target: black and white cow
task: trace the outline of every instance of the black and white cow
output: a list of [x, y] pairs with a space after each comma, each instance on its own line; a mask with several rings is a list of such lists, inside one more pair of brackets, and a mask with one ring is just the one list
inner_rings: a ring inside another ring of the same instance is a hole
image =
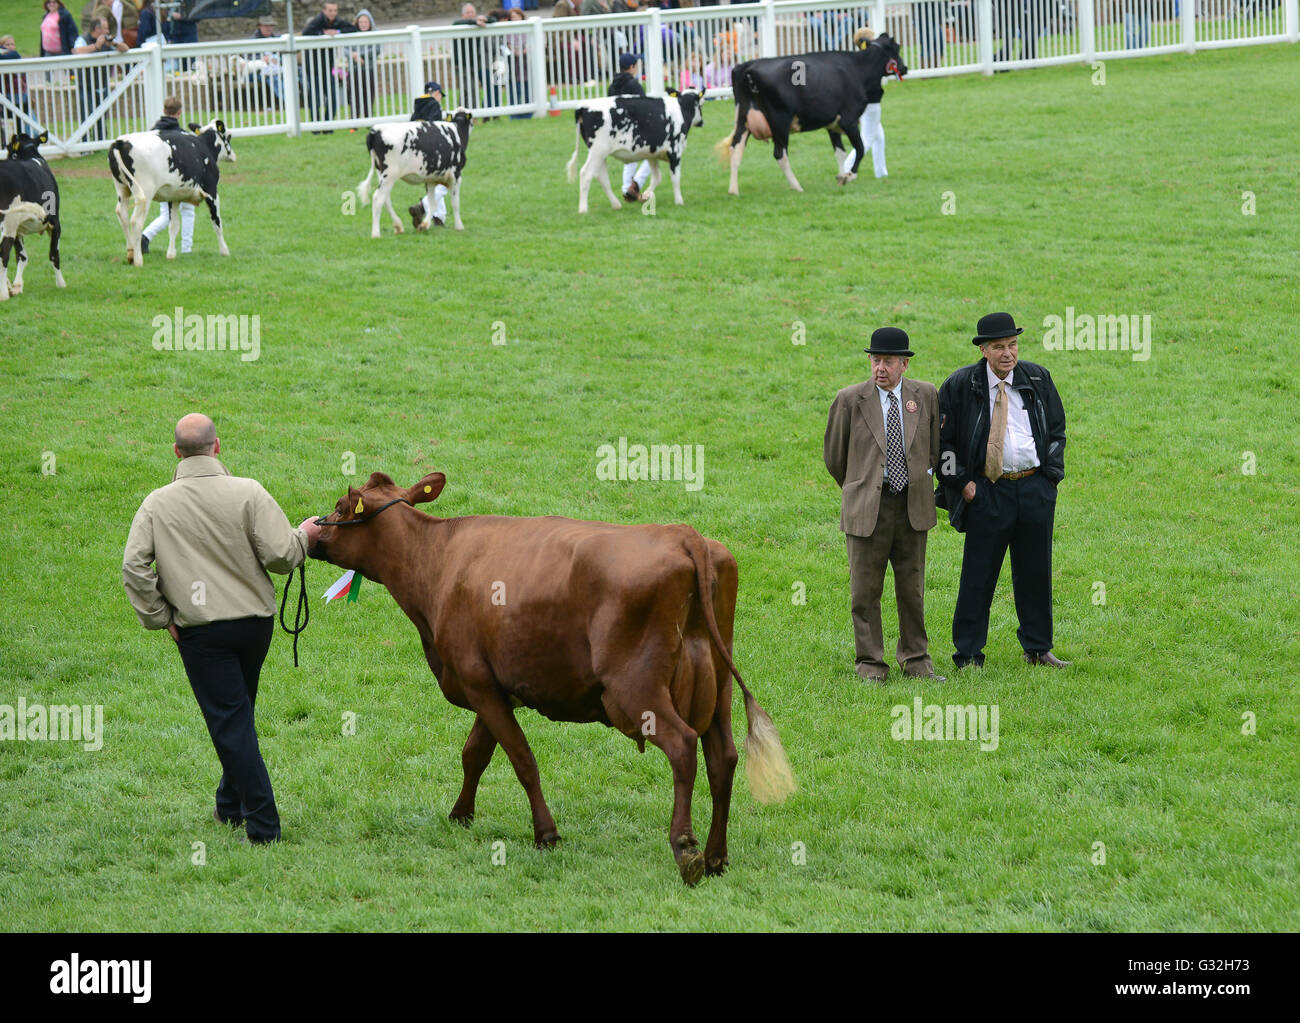
[[803, 191], [791, 169], [787, 153], [790, 134], [827, 128], [837, 155], [840, 150], [840, 133], [847, 137], [856, 154], [851, 167], [841, 167], [836, 180], [843, 185], [853, 180], [865, 152], [858, 122], [869, 103], [879, 103], [883, 92], [881, 81], [889, 73], [901, 77], [907, 73], [896, 42], [883, 32], [864, 49], [849, 51], [829, 51], [747, 61], [733, 67], [732, 81], [737, 117], [733, 134], [719, 143], [720, 154], [730, 153], [730, 194], [738, 195], [738, 174], [747, 137], [773, 141], [774, 155], [793, 190]]
[[224, 239], [218, 200], [219, 162], [236, 160], [224, 122], [215, 120], [206, 126], [190, 125], [191, 131], [150, 131], [127, 134], [116, 139], [109, 148], [109, 166], [116, 184], [118, 197], [116, 212], [125, 236], [127, 260], [138, 267], [143, 265], [141, 235], [149, 205], [155, 199], [170, 204], [169, 241], [166, 258], [175, 259], [176, 236], [180, 228], [179, 203], [206, 203], [218, 238], [219, 253], [226, 257], [230, 254]]
[[[27, 258], [22, 237], [48, 231], [50, 235], [50, 256], [57, 288], [66, 287], [60, 268], [59, 244], [61, 233], [58, 185], [48, 164], [39, 152], [39, 146], [48, 140], [47, 132], [35, 137], [16, 131], [4, 147], [7, 159], [0, 161], [0, 261], [3, 265], [3, 276], [0, 280], [0, 301], [23, 292], [23, 273]], [[11, 286], [7, 279], [10, 251], [17, 255], [16, 274]]]
[[[463, 107], [457, 109], [447, 121], [414, 121], [376, 126], [369, 131], [366, 141], [371, 160], [371, 168], [365, 179], [358, 184], [358, 194], [363, 206], [371, 202], [372, 179], [379, 173], [372, 214], [372, 238], [379, 238], [381, 209], [386, 208], [393, 222], [395, 233], [403, 234], [403, 227], [392, 206], [391, 193], [398, 180], [426, 186], [429, 212], [434, 208], [434, 187], [440, 184], [448, 187], [455, 230], [464, 230], [459, 208], [460, 186], [473, 119], [471, 112]], [[427, 211], [425, 220], [416, 226], [418, 230], [427, 230], [430, 223]]]
[[610, 185], [606, 160], [611, 155], [626, 163], [651, 160], [651, 182], [644, 196], [651, 196], [661, 177], [660, 160], [668, 163], [675, 204], [683, 205], [680, 187], [680, 171], [690, 127], [703, 125], [701, 108], [704, 91], [687, 90], [678, 94], [661, 97], [620, 95], [588, 101], [575, 110], [576, 139], [574, 152], [566, 168], [569, 182], [578, 177], [577, 161], [584, 143], [589, 149], [580, 173], [579, 214], [588, 212], [588, 193], [593, 176], [600, 181], [614, 209], [621, 209], [621, 203]]

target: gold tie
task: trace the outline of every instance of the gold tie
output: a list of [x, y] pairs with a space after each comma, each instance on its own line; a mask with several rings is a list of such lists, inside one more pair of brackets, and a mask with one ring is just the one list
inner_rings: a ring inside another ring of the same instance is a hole
[[1000, 380], [993, 409], [986, 458], [985, 475], [991, 481], [996, 481], [1002, 474], [1002, 463], [1004, 442], [1007, 423], [1008, 403], [1005, 393], [1005, 382]]

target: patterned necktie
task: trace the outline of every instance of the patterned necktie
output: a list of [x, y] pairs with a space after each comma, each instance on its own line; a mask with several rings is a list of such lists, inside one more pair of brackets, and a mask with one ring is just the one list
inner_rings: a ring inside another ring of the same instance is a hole
[[886, 435], [886, 445], [888, 484], [890, 492], [896, 494], [901, 492], [907, 484], [908, 473], [903, 444], [897, 397], [890, 391]]
[[997, 386], [998, 390], [992, 414], [986, 458], [985, 475], [991, 481], [995, 481], [1002, 475], [1003, 451], [1008, 415], [1008, 402], [1005, 391], [1005, 381], [1000, 381]]

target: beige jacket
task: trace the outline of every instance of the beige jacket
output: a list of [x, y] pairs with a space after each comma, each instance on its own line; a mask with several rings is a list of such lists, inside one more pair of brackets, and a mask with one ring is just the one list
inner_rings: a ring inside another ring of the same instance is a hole
[[276, 612], [276, 589], [267, 572], [289, 573], [305, 560], [308, 541], [304, 530], [292, 528], [278, 504], [256, 480], [232, 476], [216, 457], [192, 455], [179, 461], [172, 483], [148, 494], [132, 521], [123, 560], [123, 581], [128, 596], [145, 629], [162, 629], [173, 623], [182, 628], [223, 620], [273, 616]]
[[[884, 475], [886, 441], [885, 424], [876, 385], [870, 380], [840, 390], [831, 407], [824, 442], [824, 461], [829, 472], [842, 489], [840, 528], [844, 533], [869, 538], [876, 527]], [[909, 483], [907, 500], [910, 526], [916, 531], [930, 530], [936, 523], [933, 470], [939, 465], [940, 445], [938, 394], [934, 384], [904, 378], [901, 382], [903, 440], [908, 467]]]

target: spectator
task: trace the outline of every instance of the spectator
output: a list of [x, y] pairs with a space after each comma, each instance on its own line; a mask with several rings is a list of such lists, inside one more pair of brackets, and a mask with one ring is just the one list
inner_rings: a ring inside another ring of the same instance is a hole
[[[109, 70], [106, 65], [83, 68], [77, 75], [80, 122], [86, 122], [106, 96], [109, 88]], [[116, 43], [110, 38], [108, 21], [102, 17], [95, 17], [91, 20], [89, 37], [79, 36], [74, 42], [73, 53], [89, 56], [107, 53], [113, 51], [126, 52], [128, 48], [124, 43]], [[100, 140], [105, 138], [103, 118], [98, 118], [87, 132], [85, 137]]]
[[[26, 115], [30, 116], [26, 75], [21, 73], [0, 75], [0, 92]], [[13, 35], [2, 35], [0, 39], [0, 60], [21, 60]]]
[[136, 47], [143, 46], [149, 39], [154, 37], [158, 32], [156, 12], [154, 10], [154, 0], [142, 0], [139, 12], [139, 19], [137, 25]]
[[[525, 104], [530, 102], [530, 90], [529, 51], [530, 34], [526, 30], [504, 37], [503, 42], [510, 52], [506, 59], [510, 64], [510, 81], [508, 102], [512, 104]], [[520, 23], [525, 21], [523, 10], [518, 7], [508, 9], [508, 21]], [[511, 119], [526, 119], [532, 116], [530, 112], [511, 114]]]
[[921, 67], [932, 68], [942, 66], [945, 44], [944, 35], [947, 1], [928, 0], [914, 5], [912, 11], [921, 57]]
[[[182, 107], [180, 100], [175, 96], [169, 96], [164, 101], [163, 114], [150, 130], [156, 132], [177, 132], [183, 130], [179, 122], [179, 117]], [[191, 203], [180, 203], [181, 227], [181, 253], [186, 254], [191, 253], [195, 218], [195, 205]], [[142, 230], [141, 251], [147, 255], [151, 240], [160, 232], [167, 229], [170, 221], [170, 208], [168, 203], [161, 202], [159, 216]]]
[[[261, 66], [257, 73], [261, 82], [267, 86], [278, 102], [283, 103], [282, 69], [279, 55], [276, 51], [266, 51], [259, 55]], [[277, 36], [274, 17], [269, 16], [260, 16], [252, 38], [257, 39], [271, 39]]]
[[[453, 48], [455, 63], [460, 79], [459, 83], [463, 94], [470, 94], [470, 99], [464, 106], [479, 107], [478, 87], [485, 89], [486, 101], [483, 105], [498, 106], [498, 93], [497, 84], [493, 77], [492, 40], [482, 41], [462, 38], [455, 41]], [[461, 18], [453, 21], [453, 25], [485, 27], [497, 19], [490, 14], [478, 14], [473, 3], [464, 3], [461, 12]], [[479, 87], [471, 86], [471, 79], [476, 80]]]
[[[188, 19], [182, 18], [178, 10], [173, 10], [168, 19], [163, 22], [162, 32], [167, 44], [172, 45], [190, 44], [199, 42], [197, 22]], [[183, 68], [192, 67], [194, 59], [190, 57], [186, 57], [177, 62], [167, 61], [167, 69], [169, 70], [178, 65]]]
[[[304, 68], [306, 83], [307, 98], [312, 120], [327, 121], [334, 119], [336, 108], [336, 98], [333, 79], [334, 50], [330, 48], [310, 50], [304, 54]], [[333, 2], [326, 2], [319, 13], [308, 20], [303, 30], [303, 36], [334, 36], [355, 31], [355, 27], [349, 22], [338, 17], [338, 4]], [[312, 134], [331, 134], [333, 129], [317, 129]]]
[[609, 0], [582, 0], [580, 7], [580, 14], [583, 16], [589, 16], [612, 13]]
[[700, 55], [696, 52], [692, 51], [689, 55], [685, 64], [680, 70], [678, 78], [678, 88], [680, 92], [690, 89], [698, 91], [703, 91], [705, 87], [705, 81]]
[[715, 55], [704, 67], [704, 76], [706, 89], [710, 90], [730, 88], [731, 84], [731, 71], [732, 65], [728, 62], [724, 61], [721, 55]]
[[[622, 53], [619, 58], [620, 72], [612, 79], [607, 95], [614, 96], [626, 95], [645, 96], [644, 89], [640, 81], [641, 67], [641, 59], [639, 54], [631, 53]], [[630, 162], [623, 163], [623, 176], [622, 187], [624, 198], [631, 203], [641, 200], [641, 191], [650, 175], [650, 162], [646, 160], [637, 165]]]
[[[373, 104], [376, 89], [375, 74], [376, 62], [379, 46], [372, 44], [349, 48], [349, 66], [348, 89], [351, 116], [368, 119], [372, 118]], [[356, 16], [355, 29], [358, 34], [371, 32], [374, 28], [373, 18], [368, 9], [362, 9]]]
[[78, 35], [76, 24], [71, 14], [64, 6], [60, 0], [45, 0], [44, 5], [45, 12], [40, 25], [41, 56], [54, 56], [71, 54]]
[[1144, 48], [1149, 44], [1150, 20], [1149, 5], [1137, 3], [1132, 0], [1125, 0], [1123, 15], [1125, 42], [1125, 48], [1130, 50]]
[[556, 0], [552, 13], [552, 17], [560, 17], [577, 16], [579, 12], [574, 0]]

